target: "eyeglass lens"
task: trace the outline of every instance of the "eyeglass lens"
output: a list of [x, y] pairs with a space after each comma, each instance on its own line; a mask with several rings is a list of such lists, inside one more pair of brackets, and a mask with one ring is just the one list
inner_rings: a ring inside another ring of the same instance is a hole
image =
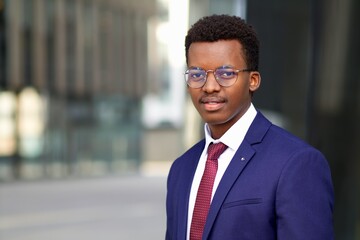
[[231, 67], [223, 66], [225, 67], [221, 67], [214, 70], [210, 70], [206, 71], [204, 69], [198, 68], [189, 69], [185, 72], [185, 76], [187, 84], [191, 87], [196, 87], [194, 88], [202, 87], [205, 83], [209, 72], [213, 72], [214, 75], [218, 83], [222, 86], [231, 86], [236, 80], [238, 71]]

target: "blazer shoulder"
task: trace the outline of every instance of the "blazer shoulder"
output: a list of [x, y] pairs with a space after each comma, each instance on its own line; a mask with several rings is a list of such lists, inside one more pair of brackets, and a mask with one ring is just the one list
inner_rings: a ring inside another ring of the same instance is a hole
[[298, 148], [319, 151], [312, 146], [307, 142], [299, 137], [284, 129], [276, 125], [272, 125], [270, 129], [269, 130], [269, 137], [272, 138], [273, 142], [275, 143], [282, 144], [285, 146], [291, 146], [298, 149]]
[[202, 139], [191, 147], [175, 160], [176, 161], [186, 158], [190, 158], [189, 157], [200, 153], [203, 151], [205, 144], [205, 139]]
[[304, 140], [285, 129], [276, 125], [272, 124], [265, 116], [258, 112], [258, 114], [249, 130], [249, 133], [247, 137], [248, 141], [256, 148], [264, 145], [278, 150], [277, 153], [286, 153], [290, 154], [296, 152], [308, 151], [320, 153], [322, 156], [321, 152], [311, 145]]
[[188, 167], [198, 163], [199, 157], [200, 157], [205, 145], [205, 139], [203, 139], [201, 140], [195, 144], [180, 156], [177, 158], [175, 160], [172, 164], [171, 169], [172, 169], [176, 168], [177, 170], [180, 166], [184, 166]]
[[[295, 142], [302, 145], [307, 143], [303, 140], [281, 127], [274, 124], [259, 111], [258, 112], [251, 126], [250, 125], [249, 133], [247, 137], [253, 140], [253, 143], [260, 142], [266, 137], [275, 137], [281, 140]], [[254, 142], [255, 138], [257, 141]]]

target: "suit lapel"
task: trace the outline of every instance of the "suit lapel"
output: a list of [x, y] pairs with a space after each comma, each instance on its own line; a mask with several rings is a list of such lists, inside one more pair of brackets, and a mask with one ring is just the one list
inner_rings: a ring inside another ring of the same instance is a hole
[[264, 136], [268, 130], [271, 124], [259, 111], [251, 126], [242, 143], [237, 151], [234, 156], [226, 170], [220, 182], [216, 192], [213, 198], [204, 230], [203, 239], [207, 239], [210, 233], [212, 227], [215, 221], [217, 215], [226, 197], [236, 180], [241, 174], [244, 168], [251, 160], [256, 152], [252, 146], [253, 144], [261, 142]]
[[188, 212], [189, 198], [193, 179], [197, 166], [199, 160], [205, 145], [205, 140], [202, 140], [196, 145], [186, 154], [183, 157], [187, 159], [184, 171], [184, 175], [182, 181], [184, 181], [183, 190], [183, 194], [179, 194], [178, 212], [179, 216], [178, 229], [179, 229], [178, 234], [178, 239], [186, 239], [187, 228]]

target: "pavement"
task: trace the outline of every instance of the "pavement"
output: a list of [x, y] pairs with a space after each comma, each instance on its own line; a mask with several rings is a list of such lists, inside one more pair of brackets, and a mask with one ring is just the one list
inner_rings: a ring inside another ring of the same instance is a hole
[[40, 181], [0, 183], [0, 240], [7, 240], [116, 240], [135, 240], [140, 239], [155, 240], [164, 239], [166, 218], [165, 211], [166, 177], [162, 176], [150, 176], [135, 175], [131, 176], [123, 176], [83, 179], [73, 179]]

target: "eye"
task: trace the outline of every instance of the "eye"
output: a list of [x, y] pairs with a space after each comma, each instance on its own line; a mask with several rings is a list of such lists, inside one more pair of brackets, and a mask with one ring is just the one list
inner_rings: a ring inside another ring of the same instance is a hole
[[188, 73], [189, 80], [190, 79], [193, 81], [198, 81], [203, 79], [204, 78], [205, 78], [206, 73], [204, 71], [198, 70], [189, 70]]
[[232, 69], [220, 69], [222, 70], [217, 70], [216, 73], [217, 76], [222, 79], [231, 79], [235, 77], [236, 76], [236, 72]]

